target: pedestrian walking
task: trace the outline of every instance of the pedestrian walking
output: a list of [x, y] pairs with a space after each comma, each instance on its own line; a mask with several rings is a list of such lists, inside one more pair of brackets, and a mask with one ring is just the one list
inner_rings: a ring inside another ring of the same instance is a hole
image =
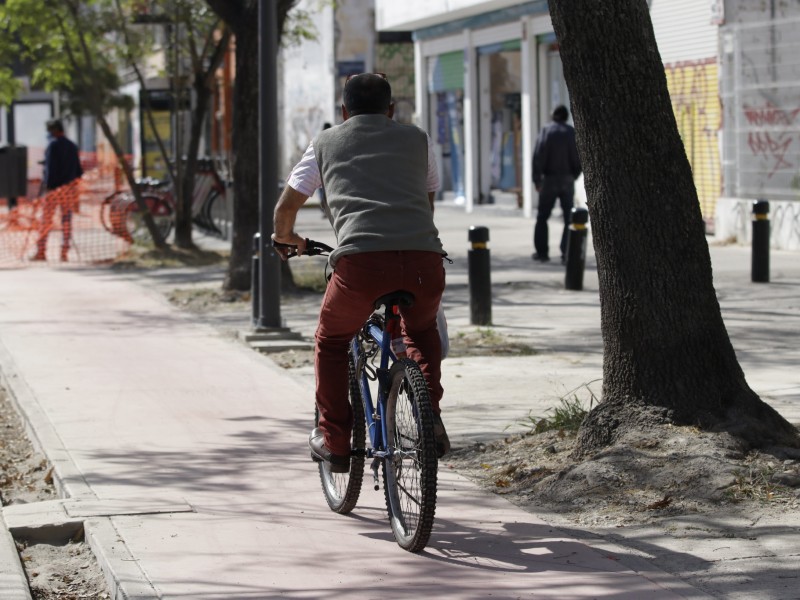
[[558, 105], [552, 113], [552, 123], [543, 128], [536, 141], [533, 160], [533, 181], [539, 194], [537, 215], [534, 231], [534, 250], [533, 259], [540, 262], [549, 262], [549, 238], [547, 222], [558, 198], [563, 213], [564, 227], [560, 243], [562, 265], [565, 261], [567, 237], [574, 197], [574, 183], [582, 171], [577, 151], [574, 128], [567, 123], [569, 115], [568, 109], [563, 105]]
[[62, 231], [61, 262], [67, 261], [72, 235], [72, 215], [78, 208], [78, 182], [83, 173], [80, 163], [77, 146], [65, 136], [64, 127], [60, 120], [54, 119], [47, 122], [47, 129], [50, 139], [45, 155], [43, 180], [46, 191], [44, 202], [43, 215], [37, 243], [37, 251], [32, 260], [41, 261], [46, 260], [47, 239], [52, 228], [56, 208], [60, 209]]

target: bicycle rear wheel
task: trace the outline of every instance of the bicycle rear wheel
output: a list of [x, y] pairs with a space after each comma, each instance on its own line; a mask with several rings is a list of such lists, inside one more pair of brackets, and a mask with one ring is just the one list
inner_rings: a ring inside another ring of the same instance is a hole
[[[328, 462], [319, 462], [319, 472], [323, 491], [327, 502], [331, 510], [340, 514], [349, 513], [356, 505], [359, 497], [363, 479], [365, 458], [365, 439], [366, 431], [364, 409], [356, 370], [352, 355], [348, 355], [349, 393], [353, 416], [352, 448], [356, 451], [351, 456], [349, 473], [332, 473]], [[314, 423], [318, 424], [318, 413]]]
[[[174, 220], [173, 211], [167, 200], [157, 195], [143, 195], [142, 199], [149, 210], [151, 214], [157, 229], [163, 240], [168, 236], [172, 229]], [[145, 239], [149, 238], [149, 232], [144, 222], [143, 216], [135, 200], [131, 199], [131, 203], [126, 208], [124, 228], [131, 238], [138, 239]]]
[[387, 400], [386, 427], [388, 434], [387, 447], [393, 450], [392, 457], [384, 462], [384, 482], [391, 527], [397, 543], [403, 548], [412, 552], [419, 552], [426, 546], [432, 530], [436, 506], [438, 462], [433, 427], [433, 417], [428, 390], [421, 371], [415, 361], [405, 358], [397, 361], [390, 370], [390, 392]]

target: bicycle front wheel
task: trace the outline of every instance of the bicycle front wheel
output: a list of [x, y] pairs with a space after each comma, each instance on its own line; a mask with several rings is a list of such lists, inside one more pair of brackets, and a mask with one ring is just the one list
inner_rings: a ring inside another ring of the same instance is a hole
[[366, 428], [363, 404], [356, 369], [352, 356], [348, 354], [349, 393], [353, 416], [352, 447], [354, 451], [351, 457], [349, 473], [332, 473], [328, 462], [319, 462], [319, 472], [323, 491], [327, 502], [331, 510], [340, 514], [350, 513], [356, 505], [359, 497], [363, 479], [365, 458], [365, 436]]
[[391, 527], [397, 543], [406, 550], [419, 553], [426, 545], [432, 530], [436, 506], [438, 462], [433, 427], [434, 420], [427, 387], [420, 369], [415, 361], [405, 358], [397, 361], [390, 370], [390, 390], [387, 402], [386, 416], [387, 446], [391, 453], [384, 463], [384, 482]]

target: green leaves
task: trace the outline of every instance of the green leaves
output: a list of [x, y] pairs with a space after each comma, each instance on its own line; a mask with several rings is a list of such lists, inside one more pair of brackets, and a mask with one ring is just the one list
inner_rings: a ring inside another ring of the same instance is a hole
[[[18, 77], [24, 74], [29, 77], [32, 88], [50, 91], [62, 91], [70, 97], [69, 104], [84, 111], [96, 113], [120, 104], [117, 92], [121, 82], [118, 74], [124, 71], [128, 56], [146, 53], [148, 34], [132, 34], [127, 44], [122, 40], [120, 18], [114, 0], [65, 0], [58, 2], [48, 2], [44, 0], [7, 0], [0, 9], [0, 102], [8, 104], [21, 89]], [[120, 0], [127, 15], [131, 15], [132, 0]]]

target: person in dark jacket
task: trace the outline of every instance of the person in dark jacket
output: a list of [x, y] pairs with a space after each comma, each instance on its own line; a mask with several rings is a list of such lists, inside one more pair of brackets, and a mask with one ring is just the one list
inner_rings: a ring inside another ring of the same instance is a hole
[[556, 199], [560, 199], [560, 205], [563, 213], [564, 225], [560, 246], [563, 264], [566, 254], [566, 245], [574, 194], [574, 183], [581, 172], [580, 160], [578, 156], [574, 128], [567, 123], [569, 112], [565, 106], [559, 105], [553, 111], [552, 122], [541, 131], [536, 142], [533, 160], [533, 179], [539, 198], [536, 223], [534, 229], [534, 250], [533, 259], [542, 262], [549, 262], [548, 220], [555, 204]]
[[60, 208], [63, 239], [61, 250], [61, 261], [67, 261], [72, 233], [72, 215], [78, 205], [78, 182], [83, 173], [79, 158], [79, 152], [77, 146], [65, 136], [63, 124], [60, 120], [54, 119], [47, 122], [47, 130], [51, 138], [45, 153], [43, 182], [47, 191], [44, 201], [43, 215], [39, 238], [37, 242], [37, 251], [32, 260], [42, 261], [46, 260], [47, 239], [51, 229], [56, 207]]

